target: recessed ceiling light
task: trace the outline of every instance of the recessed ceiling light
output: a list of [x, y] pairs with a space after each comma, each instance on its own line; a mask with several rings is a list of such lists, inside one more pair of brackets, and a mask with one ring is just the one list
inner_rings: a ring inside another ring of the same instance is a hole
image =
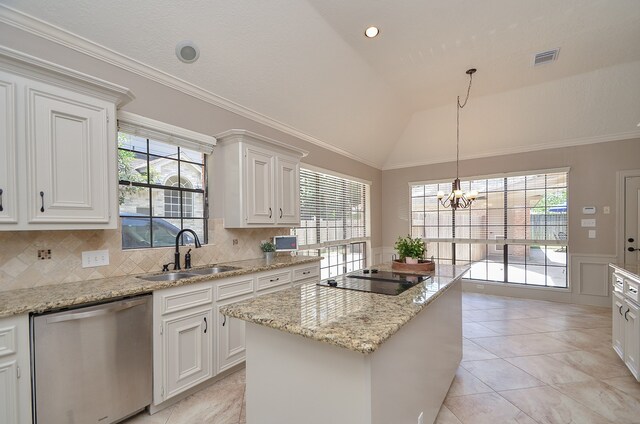
[[199, 57], [200, 52], [198, 47], [191, 41], [184, 41], [179, 43], [176, 47], [176, 55], [178, 59], [185, 63], [192, 63], [196, 61]]
[[377, 36], [379, 34], [379, 30], [378, 28], [374, 26], [369, 26], [365, 31], [365, 36], [369, 38], [373, 38]]

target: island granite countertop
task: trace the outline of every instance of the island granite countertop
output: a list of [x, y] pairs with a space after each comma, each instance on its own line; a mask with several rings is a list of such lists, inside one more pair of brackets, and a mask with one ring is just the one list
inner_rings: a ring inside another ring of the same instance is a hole
[[[322, 257], [312, 256], [279, 256], [274, 261], [267, 264], [264, 258], [221, 263], [215, 265], [231, 265], [240, 269], [216, 274], [200, 275], [173, 281], [149, 281], [137, 277], [144, 275], [156, 275], [161, 273], [132, 275], [50, 285], [5, 291], [0, 291], [0, 317], [4, 317], [26, 313], [39, 313], [51, 310], [114, 299], [124, 297], [149, 293], [161, 289], [217, 279], [282, 268], [320, 261]], [[206, 267], [193, 267], [197, 269]]]
[[637, 279], [640, 279], [640, 265], [636, 264], [626, 264], [610, 263], [609, 265], [613, 268], [618, 271], [625, 272]]
[[[276, 329], [366, 354], [372, 353], [404, 325], [444, 293], [468, 270], [468, 266], [439, 265], [429, 274], [433, 277], [396, 296], [385, 295], [321, 286], [312, 283], [262, 296], [247, 301], [230, 304], [221, 308], [220, 312], [225, 315]], [[388, 265], [374, 267], [382, 270], [391, 270]]]

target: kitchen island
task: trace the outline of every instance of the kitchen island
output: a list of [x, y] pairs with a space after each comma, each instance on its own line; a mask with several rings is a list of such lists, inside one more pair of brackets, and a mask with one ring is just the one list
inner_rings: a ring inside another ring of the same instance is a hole
[[222, 314], [246, 321], [247, 371], [247, 424], [301, 423], [390, 424], [402, 423], [433, 422], [451, 384], [462, 355], [461, 278], [468, 267], [437, 266], [429, 279], [396, 296], [392, 296], [309, 284], [247, 301], [229, 305], [221, 309]]

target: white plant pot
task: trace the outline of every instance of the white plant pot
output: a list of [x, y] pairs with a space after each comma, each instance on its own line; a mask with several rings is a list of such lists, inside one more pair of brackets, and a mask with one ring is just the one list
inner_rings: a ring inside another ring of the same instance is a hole
[[410, 264], [418, 264], [418, 258], [405, 257], [405, 263]]

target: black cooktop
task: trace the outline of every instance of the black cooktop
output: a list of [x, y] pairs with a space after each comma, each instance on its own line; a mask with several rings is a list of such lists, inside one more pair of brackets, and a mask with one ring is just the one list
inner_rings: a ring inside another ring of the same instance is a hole
[[358, 271], [337, 279], [331, 279], [322, 281], [317, 285], [352, 290], [361, 291], [389, 295], [397, 295], [422, 282], [430, 278], [430, 276], [398, 273], [386, 271], [379, 271], [375, 269], [367, 270]]

